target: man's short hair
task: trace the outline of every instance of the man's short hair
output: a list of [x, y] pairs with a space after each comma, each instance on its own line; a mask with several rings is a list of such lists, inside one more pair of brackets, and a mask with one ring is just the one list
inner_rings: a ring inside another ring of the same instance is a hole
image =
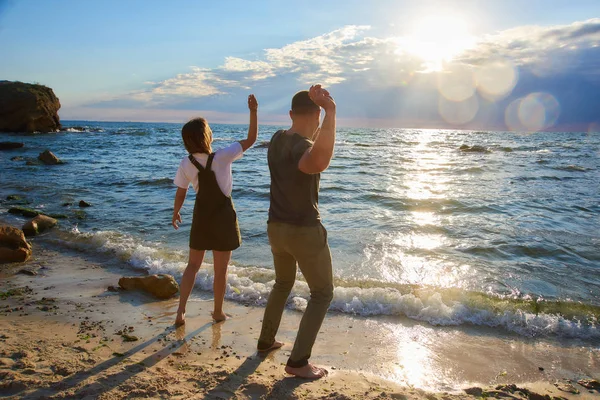
[[291, 105], [291, 109], [293, 113], [298, 114], [306, 114], [320, 111], [320, 107], [316, 104], [310, 99], [308, 91], [304, 90], [296, 93], [292, 99]]

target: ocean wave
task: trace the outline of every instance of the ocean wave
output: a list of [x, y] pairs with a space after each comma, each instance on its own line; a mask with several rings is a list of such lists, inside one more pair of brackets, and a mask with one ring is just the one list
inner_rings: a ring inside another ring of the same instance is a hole
[[173, 178], [167, 178], [169, 177], [165, 178], [160, 178], [144, 180], [138, 181], [134, 183], [135, 185], [146, 186], [171, 186], [173, 183]]
[[118, 129], [120, 130], [112, 131], [111, 134], [114, 135], [121, 135], [140, 136], [145, 136], [150, 134], [151, 133], [145, 130], [133, 129]]
[[581, 172], [586, 172], [587, 170], [587, 168], [581, 166], [575, 165], [566, 165], [568, 166], [563, 166], [553, 167], [553, 169], [558, 170], [566, 171]]
[[[597, 325], [600, 314], [600, 307], [572, 301], [553, 301], [541, 299], [505, 297], [478, 292], [393, 283], [370, 280], [350, 280], [336, 279], [331, 311], [366, 316], [387, 315], [405, 317], [438, 326], [454, 326], [469, 325], [495, 327], [529, 337], [555, 337], [600, 340], [600, 330]], [[186, 265], [186, 252], [163, 248], [159, 245], [140, 241], [130, 236], [115, 231], [103, 231], [85, 234], [75, 230], [71, 232], [63, 231], [50, 240], [68, 247], [90, 252], [112, 253], [134, 268], [143, 270], [151, 274], [167, 273], [180, 280]], [[261, 306], [265, 304], [274, 283], [274, 271], [268, 268], [233, 265], [229, 269], [226, 299]], [[306, 307], [310, 294], [307, 283], [299, 275], [287, 307], [303, 311]], [[213, 276], [211, 265], [207, 263], [198, 273], [195, 285], [200, 290], [211, 291]]]
[[566, 178], [562, 178], [554, 176], [526, 176], [524, 177], [519, 177], [513, 178], [517, 181], [523, 181], [525, 182], [530, 181], [543, 180], [560, 181]]
[[87, 132], [100, 133], [105, 131], [101, 128], [84, 126], [71, 126], [67, 127], [64, 127], [60, 130], [63, 132], [80, 133]]
[[373, 203], [397, 211], [430, 211], [443, 213], [445, 214], [459, 212], [481, 212], [480, 207], [472, 207], [467, 205], [456, 199], [440, 198], [417, 199], [404, 197], [394, 197], [386, 194], [368, 193], [356, 197], [358, 199], [367, 203]]
[[234, 187], [232, 192], [234, 197], [254, 198], [263, 199], [269, 199], [270, 194], [269, 192], [269, 188], [259, 188], [261, 187], [255, 189], [241, 186]]
[[270, 141], [261, 141], [261, 142], [254, 145], [255, 148], [268, 148], [270, 144]]

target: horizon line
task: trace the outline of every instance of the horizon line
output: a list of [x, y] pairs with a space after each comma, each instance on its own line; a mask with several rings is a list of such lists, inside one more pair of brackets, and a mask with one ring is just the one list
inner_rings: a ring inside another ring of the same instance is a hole
[[[360, 127], [356, 126], [349, 126], [339, 125], [338, 128], [351, 129], [395, 129], [440, 130], [468, 131], [475, 132], [481, 131], [490, 132], [501, 132], [526, 134], [541, 133], [584, 133], [588, 134], [595, 133], [600, 133], [600, 129], [597, 131], [591, 131], [578, 129], [570, 130], [558, 129], [556, 130], [550, 129], [535, 131], [512, 131], [508, 129], [486, 128], [443, 127], [368, 127], [364, 126]], [[63, 121], [76, 122], [114, 123], [133, 123], [156, 124], [171, 124], [184, 125], [184, 122], [150, 121], [145, 121], [125, 120], [121, 121], [111, 120], [99, 120], [77, 119], [66, 119], [61, 121], [61, 125]], [[232, 123], [214, 122], [209, 125], [232, 125], [247, 126], [249, 123]], [[271, 122], [266, 122], [258, 125], [274, 126], [277, 127], [284, 126], [290, 124], [278, 124]]]

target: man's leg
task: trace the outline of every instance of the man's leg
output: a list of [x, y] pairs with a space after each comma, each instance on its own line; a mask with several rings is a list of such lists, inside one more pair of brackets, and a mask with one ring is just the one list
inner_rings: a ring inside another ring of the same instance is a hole
[[324, 227], [320, 225], [316, 227], [300, 228], [309, 230], [307, 234], [301, 234], [295, 242], [293, 253], [310, 289], [311, 296], [301, 321], [294, 347], [287, 363], [286, 371], [303, 377], [316, 378], [326, 375], [327, 371], [313, 366], [308, 363], [315, 340], [333, 297], [333, 282], [331, 256]]
[[263, 319], [261, 334], [257, 346], [259, 351], [267, 351], [276, 348], [281, 347], [282, 344], [276, 341], [275, 337], [279, 327], [283, 311], [286, 303], [295, 281], [296, 275], [296, 261], [292, 255], [286, 252], [287, 228], [285, 225], [272, 223], [268, 227], [268, 231], [273, 257], [276, 276], [275, 283], [269, 297]]

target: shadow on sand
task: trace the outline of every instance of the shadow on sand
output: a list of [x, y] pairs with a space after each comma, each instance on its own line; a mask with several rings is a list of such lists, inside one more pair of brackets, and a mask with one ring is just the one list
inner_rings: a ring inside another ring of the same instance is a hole
[[[102, 377], [94, 382], [79, 388], [73, 393], [69, 395], [74, 398], [81, 398], [91, 394], [98, 395], [120, 385], [132, 377], [153, 366], [170, 355], [175, 352], [189, 340], [207, 329], [214, 324], [210, 321], [182, 338], [168, 344], [169, 345], [154, 353], [138, 363], [128, 365], [122, 370], [116, 373]], [[118, 364], [156, 342], [165, 335], [176, 330], [175, 326], [168, 326], [164, 332], [145, 342], [127, 351], [121, 356], [116, 356], [101, 363], [88, 370], [79, 372], [59, 382], [54, 383], [50, 387], [39, 389], [32, 393], [24, 394], [23, 399], [38, 399], [44, 396], [48, 396], [73, 387], [88, 379], [105, 371]]]
[[225, 376], [222, 380], [203, 397], [205, 399], [226, 399], [235, 398], [240, 391], [249, 398], [272, 399], [285, 399], [298, 387], [305, 383], [312, 381], [295, 377], [285, 377], [279, 380], [271, 387], [258, 383], [247, 383], [248, 379], [257, 369], [261, 363], [267, 359], [274, 361], [274, 354], [279, 350], [275, 350], [265, 355], [256, 353], [249, 357], [234, 371]]

